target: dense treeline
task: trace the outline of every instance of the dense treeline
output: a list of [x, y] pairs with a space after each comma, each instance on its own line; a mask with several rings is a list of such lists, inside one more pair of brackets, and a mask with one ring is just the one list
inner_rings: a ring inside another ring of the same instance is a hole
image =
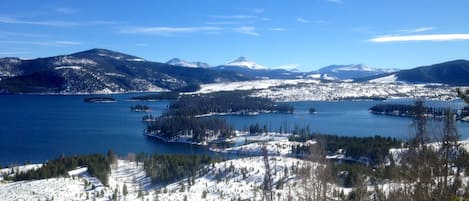
[[153, 182], [160, 183], [165, 183], [175, 181], [179, 179], [191, 177], [196, 177], [200, 171], [202, 171], [203, 167], [217, 161], [217, 160], [208, 156], [194, 155], [171, 155], [149, 154], [142, 154], [137, 155], [137, 161], [144, 163], [144, 168], [148, 176], [150, 176]]
[[117, 101], [113, 98], [109, 97], [87, 97], [89, 98], [84, 98], [84, 102], [88, 103], [92, 103], [107, 102], [113, 102]]
[[183, 135], [192, 135], [192, 142], [203, 142], [209, 138], [216, 137], [214, 136], [225, 138], [230, 137], [234, 135], [234, 130], [232, 126], [228, 124], [226, 120], [221, 118], [199, 118], [192, 116], [161, 116], [148, 123], [146, 131], [147, 134], [156, 134], [167, 139], [172, 139], [178, 136]]
[[181, 97], [169, 105], [168, 110], [159, 117], [147, 116], [143, 117], [143, 121], [149, 123], [145, 132], [152, 135], [157, 135], [168, 140], [174, 139], [182, 135], [191, 136], [192, 142], [205, 142], [209, 139], [224, 138], [230, 137], [234, 135], [234, 129], [226, 120], [217, 117], [201, 118], [199, 115], [214, 113], [228, 113], [247, 114], [261, 112], [293, 112], [293, 107], [285, 104], [276, 104], [270, 99], [254, 97], [250, 97], [248, 91], [236, 91], [232, 92], [220, 92], [207, 94], [187, 95]]
[[[358, 159], [361, 157], [367, 157], [372, 164], [380, 164], [385, 162], [387, 156], [390, 148], [398, 148], [402, 146], [403, 141], [399, 140], [395, 138], [378, 136], [370, 137], [357, 137], [316, 134], [307, 133], [306, 131], [310, 129], [300, 129], [300, 134], [295, 134], [289, 137], [289, 140], [292, 141], [305, 142], [309, 140], [314, 140], [321, 144], [325, 149], [327, 153], [332, 154], [336, 153], [338, 150], [342, 150], [342, 152], [345, 156], [355, 158], [353, 159]], [[293, 153], [300, 155], [310, 150], [308, 146], [298, 146], [294, 148]]]
[[295, 110], [291, 105], [285, 104], [278, 104], [267, 98], [255, 97], [251, 97], [247, 91], [234, 91], [232, 92], [219, 92], [207, 94], [188, 95], [180, 97], [178, 100], [170, 104], [168, 113], [171, 115], [199, 115], [213, 113], [237, 113], [246, 114], [254, 112], [262, 112], [262, 111], [291, 113]]
[[186, 86], [184, 86], [173, 90], [176, 92], [195, 92], [201, 89], [201, 86], [198, 84], [196, 83], [192, 83], [194, 84], [190, 84]]
[[176, 100], [179, 96], [179, 92], [176, 92], [173, 91], [169, 92], [161, 92], [157, 94], [144, 95], [142, 96], [133, 97], [130, 99], [137, 100]]
[[62, 156], [56, 159], [47, 162], [40, 168], [21, 173], [18, 173], [13, 176], [5, 178], [8, 180], [18, 181], [25, 180], [33, 180], [50, 178], [63, 176], [66, 177], [68, 176], [68, 171], [75, 169], [78, 167], [87, 167], [90, 175], [95, 177], [99, 179], [104, 185], [108, 185], [108, 176], [110, 173], [110, 166], [111, 160], [109, 157], [99, 154], [95, 154], [91, 155], [74, 156], [64, 157]]
[[257, 124], [251, 125], [249, 127], [249, 132], [250, 134], [254, 134], [267, 133], [269, 131], [267, 127], [267, 125], [261, 126], [260, 127], [259, 123], [255, 123]]
[[[385, 115], [396, 116], [415, 117], [416, 113], [416, 106], [414, 105], [400, 104], [379, 104], [374, 106], [369, 109], [373, 114], [381, 114]], [[443, 118], [446, 114], [446, 109], [444, 108], [424, 107], [424, 114], [427, 116], [435, 118]], [[456, 114], [453, 110], [452, 113]]]

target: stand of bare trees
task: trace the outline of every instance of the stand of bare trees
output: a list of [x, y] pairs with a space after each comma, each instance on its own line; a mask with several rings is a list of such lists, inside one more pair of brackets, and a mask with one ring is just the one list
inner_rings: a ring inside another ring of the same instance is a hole
[[262, 199], [264, 201], [273, 201], [273, 181], [272, 172], [269, 161], [268, 151], [266, 147], [263, 147], [262, 152], [263, 150], [263, 159], [265, 167], [265, 171], [263, 184], [262, 188], [263, 192]]
[[[439, 143], [429, 144], [430, 135], [427, 129], [427, 120], [425, 116], [422, 112], [423, 110], [416, 109], [415, 119], [413, 125], [415, 128], [415, 134], [409, 144], [408, 151], [403, 154], [401, 162], [398, 168], [399, 174], [397, 174], [399, 183], [401, 183], [403, 187], [391, 190], [388, 200], [413, 200], [417, 201], [424, 200], [457, 200], [467, 198], [462, 189], [461, 176], [463, 171], [467, 169], [467, 152], [461, 147], [460, 140], [460, 136], [455, 126], [455, 116], [449, 108], [442, 123], [443, 127], [440, 132]], [[423, 102], [417, 100], [416, 105], [419, 108], [423, 108]]]

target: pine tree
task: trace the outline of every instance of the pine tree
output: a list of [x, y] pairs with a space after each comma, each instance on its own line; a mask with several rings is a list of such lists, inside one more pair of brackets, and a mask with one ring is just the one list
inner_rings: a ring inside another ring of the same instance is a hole
[[467, 90], [463, 91], [463, 90], [459, 88], [455, 89], [457, 90], [458, 97], [459, 97], [465, 101], [465, 102], [469, 104], [469, 90]]
[[128, 193], [127, 185], [125, 183], [123, 186], [123, 190], [122, 191], [124, 196], [126, 196]]

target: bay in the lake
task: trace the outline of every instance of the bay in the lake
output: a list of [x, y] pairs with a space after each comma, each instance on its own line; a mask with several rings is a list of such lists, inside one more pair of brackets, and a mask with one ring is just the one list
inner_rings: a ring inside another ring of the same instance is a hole
[[[141, 94], [119, 94], [109, 96], [115, 98], [118, 102], [106, 103], [85, 103], [83, 99], [90, 96], [81, 95], [71, 96], [25, 95], [0, 95], [0, 165], [21, 164], [25, 162], [42, 162], [63, 154], [67, 155], [89, 153], [105, 153], [110, 149], [121, 155], [133, 152], [184, 153], [206, 153], [205, 148], [183, 144], [167, 143], [145, 137], [142, 133], [145, 125], [141, 120], [144, 113], [130, 112], [130, 106], [138, 104], [144, 104], [150, 106], [152, 110], [151, 114], [158, 116], [168, 105], [169, 101], [136, 102], [127, 99]], [[368, 112], [369, 107], [384, 101], [361, 101], [313, 101], [292, 103], [296, 109], [294, 114], [263, 114], [255, 116], [228, 116], [224, 117], [238, 129], [245, 129], [251, 124], [258, 123], [262, 125], [266, 124], [273, 130], [277, 130], [280, 126], [285, 127], [301, 126], [309, 125], [312, 131], [320, 133], [353, 136], [366, 136], [381, 135], [407, 139], [412, 130], [410, 118], [375, 115]], [[454, 108], [460, 108], [465, 105], [461, 100], [455, 101], [427, 101], [426, 104], [433, 106], [450, 106]], [[457, 125], [463, 138], [469, 138], [469, 123], [458, 122]], [[312, 115], [307, 112], [310, 107], [314, 107], [318, 113]], [[439, 126], [435, 126], [431, 129], [434, 134], [438, 135]], [[411, 100], [390, 100], [389, 102], [402, 102], [411, 103]]]

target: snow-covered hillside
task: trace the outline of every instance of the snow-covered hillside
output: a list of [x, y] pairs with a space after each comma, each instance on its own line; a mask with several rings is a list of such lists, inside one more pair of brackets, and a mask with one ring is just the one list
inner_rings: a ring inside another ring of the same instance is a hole
[[355, 83], [349, 82], [323, 82], [313, 79], [276, 80], [271, 79], [269, 80], [261, 80], [240, 82], [222, 83], [209, 84], [201, 85], [201, 90], [196, 93], [207, 93], [219, 91], [246, 90], [255, 90], [252, 96], [271, 98], [277, 101], [296, 101], [319, 100], [335, 100], [361, 98], [424, 98], [445, 100], [456, 97], [455, 88], [441, 85], [437, 86], [433, 85], [415, 84], [368, 82]]
[[[265, 167], [264, 162], [262, 157], [252, 157], [232, 160], [215, 164], [211, 170], [206, 174], [196, 179], [193, 185], [187, 187], [187, 181], [176, 182], [167, 186], [167, 193], [159, 193], [160, 200], [238, 200], [262, 200], [262, 184], [264, 180]], [[298, 187], [300, 184], [300, 178], [291, 170], [302, 166], [309, 163], [298, 159], [283, 157], [270, 157], [269, 162], [272, 172], [274, 186], [278, 186], [278, 188], [273, 188], [275, 200], [287, 200], [289, 196], [295, 200], [299, 199], [303, 189]], [[316, 168], [316, 164], [309, 164]], [[179, 184], [184, 183], [184, 188]]]
[[193, 68], [207, 68], [211, 66], [206, 63], [200, 62], [194, 62], [186, 61], [178, 58], [174, 58], [165, 63], [167, 64], [175, 66], [179, 66]]
[[328, 75], [332, 77], [334, 77], [341, 80], [350, 79], [360, 78], [378, 75], [393, 72], [398, 70], [396, 69], [391, 69], [375, 68], [367, 66], [363, 64], [350, 64], [348, 65], [332, 65], [324, 67], [310, 73], [310, 75], [318, 74], [321, 75]]

